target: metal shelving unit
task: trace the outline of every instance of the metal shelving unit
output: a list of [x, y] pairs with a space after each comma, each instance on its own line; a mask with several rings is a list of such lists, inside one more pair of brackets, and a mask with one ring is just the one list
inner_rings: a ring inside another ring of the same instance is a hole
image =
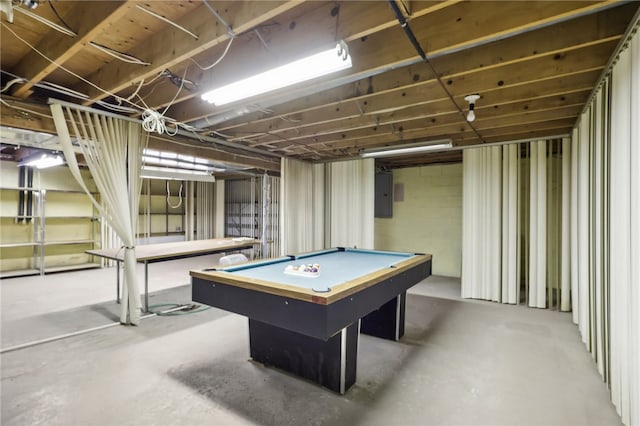
[[[23, 259], [23, 263], [29, 266], [25, 268], [20, 268], [0, 270], [0, 278], [5, 278], [32, 275], [43, 275], [47, 273], [100, 267], [100, 263], [86, 262], [73, 262], [48, 265], [47, 261], [57, 256], [62, 257], [68, 256], [85, 257], [84, 250], [99, 248], [100, 240], [100, 232], [96, 230], [97, 217], [93, 215], [47, 215], [46, 203], [47, 193], [85, 194], [81, 191], [11, 187], [4, 187], [0, 191], [30, 191], [33, 198], [33, 210], [31, 215], [7, 215], [5, 207], [1, 216], [3, 232], [12, 234], [8, 241], [0, 240], [0, 251], [4, 251], [2, 258], [7, 259], [12, 255], [16, 254], [15, 250], [23, 248], [31, 248], [28, 254], [24, 252], [24, 256], [17, 256], [12, 259]], [[77, 222], [76, 232], [89, 228], [89, 233], [75, 238], [58, 238], [47, 240], [48, 232], [58, 222], [67, 226], [71, 220]], [[47, 250], [56, 247], [77, 245], [80, 249], [71, 253], [47, 254]], [[22, 241], [11, 241], [19, 238], [24, 233]], [[27, 227], [20, 230], [20, 226]], [[10, 199], [3, 202], [11, 202]]]

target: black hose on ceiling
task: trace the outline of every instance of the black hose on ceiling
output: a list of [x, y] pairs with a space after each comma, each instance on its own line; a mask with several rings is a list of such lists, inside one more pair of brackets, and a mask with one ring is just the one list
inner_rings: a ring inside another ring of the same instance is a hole
[[409, 25], [408, 20], [404, 16], [398, 6], [395, 0], [388, 0], [388, 2], [402, 28], [412, 44], [419, 55], [424, 61], [428, 62], [426, 54], [419, 43]]
[[405, 18], [395, 0], [387, 0], [399, 23], [410, 41], [419, 55], [430, 69], [441, 87], [465, 121], [473, 131], [480, 141], [484, 144], [486, 142], [472, 124], [467, 121], [464, 112], [455, 101], [453, 97], [444, 84], [432, 63], [430, 62], [415, 35], [411, 29], [407, 18]]

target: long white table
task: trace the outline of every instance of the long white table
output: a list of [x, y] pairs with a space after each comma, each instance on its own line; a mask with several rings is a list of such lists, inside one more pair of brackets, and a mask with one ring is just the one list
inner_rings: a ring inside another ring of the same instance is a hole
[[[152, 263], [211, 254], [241, 250], [246, 249], [253, 249], [256, 245], [260, 244], [260, 240], [248, 238], [224, 238], [222, 239], [215, 239], [188, 241], [175, 242], [141, 245], [135, 247], [136, 262], [140, 263], [144, 263], [144, 280], [145, 286], [144, 311], [148, 313], [148, 264]], [[120, 301], [120, 263], [124, 261], [124, 248], [113, 248], [111, 249], [87, 250], [88, 254], [116, 261], [116, 299], [119, 304]]]

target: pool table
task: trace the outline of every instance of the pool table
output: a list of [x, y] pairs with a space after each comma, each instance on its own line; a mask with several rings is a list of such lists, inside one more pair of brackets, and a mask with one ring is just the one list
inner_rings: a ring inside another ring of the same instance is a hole
[[[397, 341], [404, 333], [405, 301], [407, 289], [431, 274], [431, 255], [423, 254], [344, 248], [330, 249], [218, 268], [189, 271], [192, 278], [192, 297], [194, 301], [249, 317], [250, 356], [255, 361], [278, 368], [308, 379], [339, 393], [344, 393], [355, 383], [359, 332]], [[304, 272], [302, 267], [316, 268], [318, 272]]]

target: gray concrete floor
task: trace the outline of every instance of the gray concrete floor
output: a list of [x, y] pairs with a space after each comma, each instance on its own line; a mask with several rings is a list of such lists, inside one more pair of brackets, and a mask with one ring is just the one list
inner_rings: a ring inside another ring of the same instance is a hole
[[[407, 298], [406, 336], [398, 343], [361, 335], [356, 384], [342, 396], [291, 375], [248, 361], [247, 318], [214, 309], [191, 315], [150, 317], [138, 327], [118, 326], [1, 354], [1, 425], [233, 425], [237, 424], [290, 425], [617, 425], [621, 424], [591, 357], [582, 343], [569, 315], [558, 312], [459, 299], [458, 279], [431, 277], [414, 287]], [[112, 301], [115, 291], [113, 268], [0, 281], [2, 316], [2, 348], [116, 321], [119, 307]], [[152, 304], [190, 301], [188, 269], [210, 266], [217, 258], [208, 256], [151, 265]]]

